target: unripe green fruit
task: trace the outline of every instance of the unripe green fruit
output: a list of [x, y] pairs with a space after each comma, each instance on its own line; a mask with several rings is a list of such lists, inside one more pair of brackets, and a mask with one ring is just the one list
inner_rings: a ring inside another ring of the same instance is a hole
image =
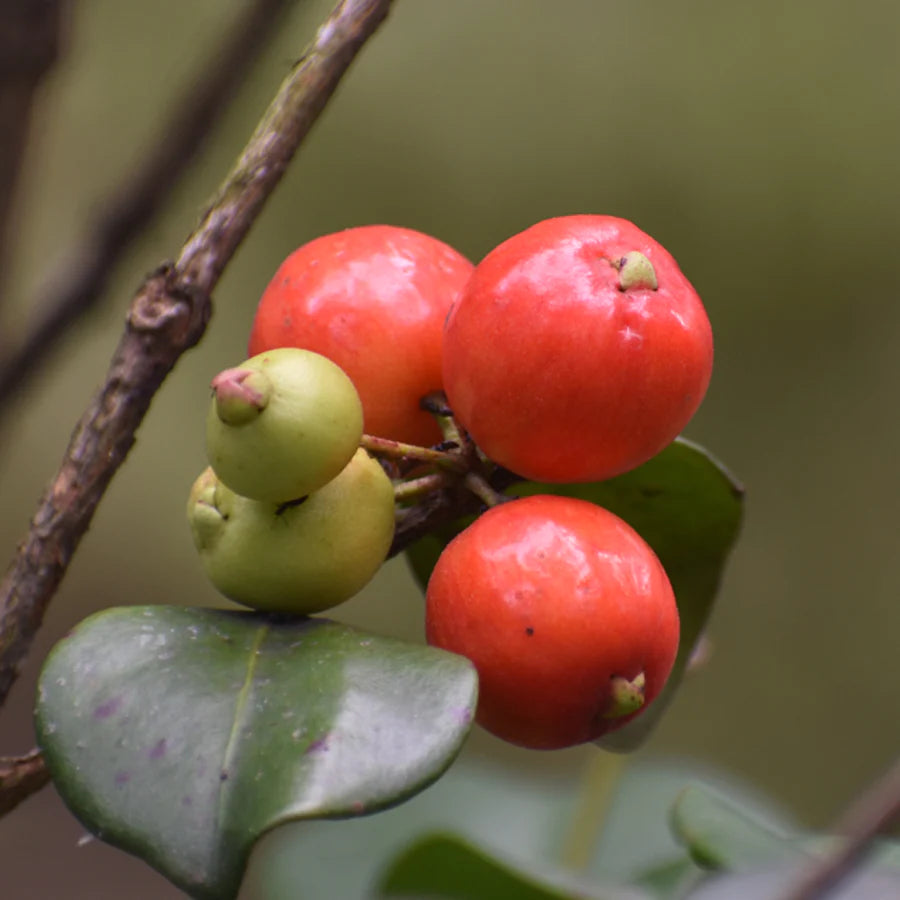
[[257, 501], [238, 495], [222, 483], [211, 469], [205, 470], [192, 487], [188, 505], [188, 519], [204, 569], [215, 587], [229, 599], [262, 611], [309, 614], [335, 606], [357, 593], [373, 577], [387, 556], [394, 533], [393, 486], [378, 462], [359, 449], [343, 471], [333, 480], [300, 501], [278, 504]]
[[338, 366], [319, 354], [295, 348], [280, 348], [260, 354], [234, 368], [223, 371], [212, 382], [213, 396], [207, 419], [207, 458], [220, 479], [234, 491], [246, 497], [278, 503], [299, 498], [317, 490], [340, 473], [358, 448], [362, 432], [362, 406], [351, 380]]

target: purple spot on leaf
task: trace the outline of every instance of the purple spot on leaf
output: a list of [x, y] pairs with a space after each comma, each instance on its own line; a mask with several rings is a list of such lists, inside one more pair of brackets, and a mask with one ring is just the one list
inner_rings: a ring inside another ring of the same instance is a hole
[[117, 696], [110, 699], [104, 703], [96, 707], [94, 711], [94, 717], [100, 719], [104, 719], [113, 715], [121, 706], [122, 700], [122, 696]]
[[181, 801], [183, 806], [190, 807], [192, 806], [193, 801], [190, 796], [184, 796]]
[[306, 753], [321, 752], [327, 752], [329, 748], [327, 742], [328, 735], [327, 734], [312, 742], [307, 749]]
[[130, 773], [122, 771], [120, 771], [115, 774], [115, 782], [116, 786], [122, 786], [128, 783], [131, 777]]
[[150, 750], [148, 755], [151, 760], [159, 759], [165, 755], [166, 751], [166, 739], [160, 739]]

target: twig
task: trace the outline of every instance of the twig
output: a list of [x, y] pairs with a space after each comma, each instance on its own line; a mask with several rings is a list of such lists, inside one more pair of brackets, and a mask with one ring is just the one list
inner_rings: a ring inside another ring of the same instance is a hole
[[[484, 505], [484, 501], [460, 483], [455, 483], [442, 490], [432, 492], [414, 506], [407, 509], [399, 520], [389, 555], [396, 556], [417, 540], [437, 527], [467, 515], [478, 512]], [[510, 471], [497, 467], [485, 481], [491, 491], [498, 493], [513, 484], [524, 479]]]
[[[47, 0], [37, 3], [32, 0], [0, 0], [0, 276], [4, 273], [15, 190], [28, 137], [33, 102], [39, 83], [56, 61], [59, 49], [63, 5], [61, 0]], [[0, 299], [5, 285], [0, 280]]]
[[63, 254], [29, 306], [35, 313], [24, 334], [0, 350], [0, 405], [7, 402], [57, 346], [73, 322], [99, 300], [117, 263], [166, 201], [213, 128], [291, 4], [291, 0], [249, 0], [213, 53], [200, 81], [195, 81], [178, 101], [173, 112], [150, 145], [152, 149], [135, 173], [128, 176], [104, 203], [94, 222], [85, 226], [83, 240]]
[[0, 586], [0, 702], [4, 701], [54, 594], [105, 490], [135, 440], [135, 434], [156, 390], [182, 354], [203, 335], [211, 308], [210, 292], [355, 56], [389, 12], [390, 0], [342, 0], [322, 25], [309, 49], [285, 80], [231, 172], [211, 202], [200, 224], [184, 244], [176, 264], [167, 264], [148, 277], [133, 299], [124, 331], [105, 380], [76, 427], [59, 471], [40, 502], [30, 528]]
[[17, 757], [0, 757], [0, 817], [9, 812], [29, 796], [44, 787], [50, 780], [50, 776], [45, 766], [43, 758], [39, 751], [35, 749], [25, 756]]
[[398, 503], [403, 503], [415, 501], [432, 492], [447, 486], [448, 482], [448, 477], [446, 473], [436, 472], [413, 479], [397, 483], [394, 487], [394, 500]]
[[361, 446], [374, 456], [400, 460], [413, 460], [417, 462], [434, 464], [440, 467], [458, 470], [464, 468], [464, 463], [458, 455], [436, 448], [417, 446], [371, 435], [363, 434], [361, 441]]
[[803, 872], [795, 885], [784, 895], [783, 900], [811, 900], [822, 897], [861, 864], [873, 848], [873, 841], [900, 819], [900, 758], [889, 771], [868, 788], [854, 802], [837, 823], [834, 829], [835, 833], [846, 835], [840, 846], [832, 853], [814, 861]]
[[481, 475], [473, 471], [467, 472], [463, 480], [464, 486], [472, 493], [481, 500], [484, 505], [489, 508], [502, 504], [510, 499], [497, 490]]

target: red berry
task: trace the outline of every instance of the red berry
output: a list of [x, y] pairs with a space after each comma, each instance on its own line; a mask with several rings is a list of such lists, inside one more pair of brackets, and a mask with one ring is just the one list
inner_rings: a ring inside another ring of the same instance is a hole
[[312, 350], [336, 362], [351, 378], [362, 400], [366, 432], [388, 438], [420, 444], [432, 444], [441, 438], [433, 419], [418, 407], [421, 396], [442, 388], [441, 367], [442, 327], [448, 311], [469, 278], [474, 266], [454, 249], [432, 237], [409, 229], [380, 225], [355, 228], [317, 238], [294, 252], [285, 260], [263, 294], [256, 313], [249, 342], [250, 356], [284, 345]]
[[690, 420], [706, 392], [712, 369], [713, 345], [710, 325], [701, 301], [669, 252], [630, 222], [614, 217], [581, 215], [546, 220], [507, 240], [484, 258], [448, 317], [444, 339], [443, 383], [455, 415], [489, 457], [524, 477], [551, 482], [601, 481], [640, 465], [668, 445]]
[[658, 695], [670, 672], [678, 649], [679, 619], [671, 584], [654, 552], [632, 528], [612, 513], [582, 500], [540, 494], [492, 508], [448, 544], [433, 571], [427, 588], [426, 633], [428, 643], [468, 657], [478, 670], [480, 687], [477, 721], [495, 735], [518, 745], [539, 749], [555, 749], [590, 741], [625, 724]]

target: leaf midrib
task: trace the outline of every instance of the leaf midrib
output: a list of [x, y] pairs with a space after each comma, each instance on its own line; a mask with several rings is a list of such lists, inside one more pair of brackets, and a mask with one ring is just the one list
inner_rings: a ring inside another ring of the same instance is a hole
[[218, 797], [216, 817], [217, 825], [221, 825], [226, 805], [226, 801], [231, 775], [231, 764], [238, 751], [241, 731], [246, 718], [246, 710], [259, 658], [259, 651], [270, 629], [270, 625], [261, 625], [249, 650], [249, 657], [245, 678], [236, 700], [232, 726], [228, 738], [223, 756], [220, 775], [222, 784]]

